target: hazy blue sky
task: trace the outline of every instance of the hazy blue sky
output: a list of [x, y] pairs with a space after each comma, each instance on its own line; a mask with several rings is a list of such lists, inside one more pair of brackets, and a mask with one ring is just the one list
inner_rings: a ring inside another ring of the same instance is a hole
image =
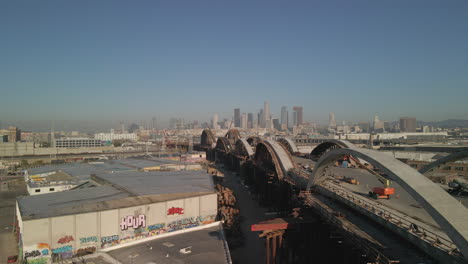
[[23, 120], [126, 120], [178, 116], [190, 119], [208, 120], [215, 111], [222, 117], [231, 117], [233, 108], [240, 107], [242, 112], [257, 112], [267, 99], [274, 114], [279, 113], [281, 105], [303, 105], [306, 121], [325, 121], [330, 111], [335, 111], [338, 120], [370, 120], [376, 111], [385, 121], [408, 115], [428, 121], [450, 118], [468, 118], [468, 1], [430, 1], [426, 0], [358, 1], [252, 1], [192, 1], [115, 1], [32, 1], [0, 0], [0, 121]]

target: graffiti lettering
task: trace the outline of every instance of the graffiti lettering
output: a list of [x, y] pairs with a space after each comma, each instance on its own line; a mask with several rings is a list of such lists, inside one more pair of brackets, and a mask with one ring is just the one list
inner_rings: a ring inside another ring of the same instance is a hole
[[49, 262], [49, 258], [41, 257], [43, 258], [38, 258], [25, 261], [28, 263], [26, 264], [47, 264]]
[[73, 236], [67, 236], [60, 238], [57, 242], [57, 243], [64, 244], [68, 243], [72, 241], [74, 241], [74, 240]]
[[167, 214], [168, 215], [172, 215], [177, 214], [181, 215], [184, 214], [184, 209], [182, 208], [176, 207], [178, 208], [174, 207], [172, 207], [168, 209]]
[[194, 218], [195, 217], [186, 218], [170, 222], [168, 225], [168, 231], [170, 232], [183, 229], [197, 226], [201, 225], [202, 219], [199, 215], [198, 217]]
[[57, 254], [61, 253], [66, 252], [72, 251], [72, 246], [63, 246], [65, 247], [55, 248], [57, 249], [52, 249], [52, 253]]
[[49, 250], [47, 249], [43, 249], [41, 252], [42, 255], [48, 255], [49, 254]]
[[49, 244], [45, 243], [38, 243], [37, 246], [37, 248], [42, 249], [48, 249], [50, 248]]
[[136, 217], [132, 215], [122, 218], [121, 221], [120, 226], [122, 231], [132, 227], [135, 229], [141, 227], [145, 227], [146, 225], [146, 219], [145, 215], [139, 215]]
[[25, 252], [24, 256], [26, 257], [24, 258], [34, 258], [42, 255], [41, 254], [38, 250], [37, 250], [36, 250], [29, 252]]
[[157, 224], [148, 226], [148, 231], [152, 232], [150, 231], [152, 231], [161, 229], [165, 227], [165, 224], [163, 223], [159, 223], [161, 224]]
[[85, 247], [87, 248], [82, 248], [78, 249], [77, 254], [77, 256], [82, 256], [92, 254], [96, 251], [96, 247]]
[[80, 238], [80, 242], [81, 244], [85, 243], [94, 242], [98, 242], [97, 237], [95, 236], [92, 236], [88, 237]]
[[73, 252], [69, 251], [65, 251], [67, 252], [57, 253], [52, 254], [52, 262], [59, 262], [65, 259], [68, 259], [73, 257]]
[[114, 245], [119, 243], [119, 236], [117, 235], [113, 235], [115, 236], [111, 236], [103, 237], [101, 239], [101, 247], [103, 248], [105, 247]]

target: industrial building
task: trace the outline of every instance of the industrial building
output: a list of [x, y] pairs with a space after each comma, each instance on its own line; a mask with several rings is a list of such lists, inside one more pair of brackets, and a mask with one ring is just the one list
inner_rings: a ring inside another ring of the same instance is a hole
[[24, 177], [27, 184], [27, 188], [29, 195], [34, 195], [69, 190], [90, 180], [90, 176], [94, 174], [98, 175], [110, 173], [118, 173], [137, 171], [169, 171], [192, 170], [200, 170], [203, 168], [198, 164], [155, 158], [149, 159], [128, 158], [124, 159], [102, 161], [87, 163], [78, 162], [74, 163], [54, 164], [29, 169], [24, 171]]
[[416, 128], [417, 124], [416, 122], [416, 118], [412, 117], [401, 117], [399, 121], [400, 129], [401, 132], [416, 132]]
[[61, 139], [56, 139], [55, 142], [55, 147], [60, 148], [68, 148], [87, 147], [102, 147], [103, 145], [102, 141], [98, 139], [82, 138], [65, 138]]
[[[165, 171], [151, 172], [136, 171], [95, 175], [91, 177], [99, 186], [34, 196], [21, 197], [17, 199], [17, 228], [19, 240], [20, 256], [27, 263], [50, 263], [103, 251], [111, 251], [127, 245], [134, 245], [140, 241], [147, 241], [162, 235], [171, 233], [176, 234], [184, 233], [187, 228], [203, 226], [214, 222], [217, 214], [217, 197], [211, 175], [201, 171]], [[229, 263], [229, 251], [226, 245], [223, 249], [222, 260], [209, 263]], [[191, 249], [184, 244], [183, 248], [178, 249], [179, 253], [190, 253]], [[194, 241], [193, 249], [201, 250]]]

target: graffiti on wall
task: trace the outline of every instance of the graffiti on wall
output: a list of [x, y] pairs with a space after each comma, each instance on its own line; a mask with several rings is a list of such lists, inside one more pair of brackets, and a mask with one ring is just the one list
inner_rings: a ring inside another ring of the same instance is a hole
[[47, 263], [50, 248], [47, 243], [38, 243], [35, 250], [27, 251], [24, 252], [24, 257], [27, 261], [29, 263], [38, 263], [36, 264], [43, 263]]
[[78, 249], [76, 255], [80, 257], [81, 256], [92, 254], [95, 252], [96, 252], [96, 247], [92, 246], [94, 247], [90, 247], [82, 248]]
[[98, 242], [97, 236], [91, 236], [87, 237], [79, 238], [81, 244], [93, 242]]
[[64, 244], [68, 243], [72, 241], [74, 241], [74, 240], [73, 236], [65, 236], [61, 238], [57, 241], [57, 243]]
[[42, 255], [40, 251], [39, 250], [35, 250], [33, 251], [29, 251], [25, 252], [24, 257], [27, 258], [35, 258]]
[[40, 257], [42, 258], [30, 259], [26, 260], [27, 264], [47, 264], [49, 262], [49, 258], [44, 257]]
[[165, 223], [158, 223], [160, 224], [156, 224], [148, 226], [147, 229], [149, 233], [148, 232], [148, 236], [152, 236], [161, 234], [166, 232], [166, 227]]
[[56, 254], [72, 251], [72, 246], [68, 245], [69, 246], [66, 246], [58, 248], [52, 249], [52, 253]]
[[184, 209], [179, 207], [172, 207], [167, 210], [167, 215], [173, 215], [178, 214], [180, 215], [184, 214]]
[[122, 231], [126, 230], [129, 228], [133, 228], [135, 229], [141, 227], [146, 227], [146, 216], [144, 215], [140, 215], [136, 216], [130, 215], [131, 216], [124, 217], [121, 219], [120, 226]]
[[204, 216], [201, 221], [203, 225], [213, 223], [215, 221], [216, 215], [206, 215], [208, 216]]
[[52, 258], [54, 262], [59, 261], [63, 259], [67, 259], [73, 257], [73, 247], [69, 245], [68, 246], [64, 246], [59, 248], [52, 249]]
[[101, 247], [105, 247], [114, 245], [119, 243], [119, 236], [117, 235], [112, 235], [114, 236], [110, 236], [102, 237], [101, 240]]
[[169, 223], [167, 226], [168, 232], [172, 232], [174, 231], [183, 229], [197, 226], [201, 225], [202, 219], [203, 218], [199, 216], [197, 217], [190, 217], [177, 220], [170, 222]]

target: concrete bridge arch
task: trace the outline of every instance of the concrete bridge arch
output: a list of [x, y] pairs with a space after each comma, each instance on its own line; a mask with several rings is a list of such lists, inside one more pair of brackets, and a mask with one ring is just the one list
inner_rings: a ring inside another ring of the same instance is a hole
[[307, 185], [307, 190], [312, 188], [326, 178], [325, 171], [326, 167], [332, 165], [332, 163], [344, 155], [348, 155], [365, 160], [385, 173], [389, 179], [397, 183], [403, 188], [421, 205], [446, 233], [455, 244], [467, 260], [468, 258], [468, 210], [455, 199], [442, 189], [420, 173], [402, 162], [385, 153], [367, 149], [359, 149], [349, 144], [348, 148], [336, 148], [323, 154], [317, 163]]
[[353, 144], [345, 140], [339, 140], [331, 139], [317, 145], [310, 153], [310, 158], [316, 161], [317, 160], [325, 153], [334, 149], [343, 148], [348, 148], [354, 146]]
[[452, 153], [447, 156], [441, 158], [431, 163], [430, 163], [419, 170], [420, 174], [425, 174], [438, 167], [447, 163], [456, 161], [461, 160], [468, 157], [468, 149], [461, 151]]

